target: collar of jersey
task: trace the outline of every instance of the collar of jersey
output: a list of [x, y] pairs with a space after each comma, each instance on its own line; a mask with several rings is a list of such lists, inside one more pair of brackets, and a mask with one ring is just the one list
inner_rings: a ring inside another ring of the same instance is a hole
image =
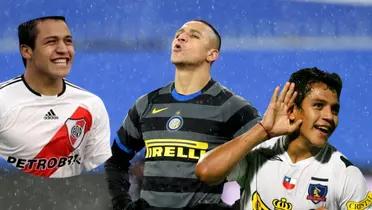
[[174, 99], [178, 101], [187, 101], [195, 98], [199, 96], [204, 92], [210, 88], [215, 82], [213, 79], [210, 79], [208, 82], [201, 90], [191, 94], [185, 95], [178, 93], [175, 88], [175, 84], [173, 83], [171, 87], [171, 94]]
[[[32, 89], [27, 83], [24, 77], [24, 75], [21, 76], [23, 82], [29, 91], [38, 96], [41, 96], [46, 97], [44, 96], [38, 92]], [[56, 96], [58, 97], [60, 96], [65, 92], [66, 86], [65, 80], [63, 78], [63, 87], [62, 91]]]
[[187, 101], [193, 99], [202, 94], [202, 92], [200, 91], [187, 95], [184, 95], [177, 92], [176, 89], [173, 89], [171, 93], [172, 97], [178, 101]]

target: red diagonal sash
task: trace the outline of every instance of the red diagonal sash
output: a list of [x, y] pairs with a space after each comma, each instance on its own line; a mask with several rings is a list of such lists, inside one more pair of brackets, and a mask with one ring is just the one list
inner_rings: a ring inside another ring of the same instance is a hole
[[[34, 158], [35, 159], [45, 159], [46, 162], [52, 158], [55, 160], [58, 160], [62, 158], [66, 158], [79, 146], [81, 142], [79, 142], [78, 145], [75, 144], [78, 138], [76, 136], [80, 137], [80, 141], [82, 141], [84, 137], [78, 135], [84, 135], [91, 129], [92, 121], [92, 117], [90, 113], [86, 108], [78, 107], [72, 115], [57, 132], [52, 138]], [[23, 170], [24, 172], [33, 174], [33, 175], [49, 177], [59, 168], [58, 164], [51, 168], [45, 167], [38, 167], [38, 164], [35, 163], [31, 165], [29, 163]], [[65, 165], [69, 164], [67, 160]], [[74, 124], [70, 123], [72, 122], [77, 122]]]

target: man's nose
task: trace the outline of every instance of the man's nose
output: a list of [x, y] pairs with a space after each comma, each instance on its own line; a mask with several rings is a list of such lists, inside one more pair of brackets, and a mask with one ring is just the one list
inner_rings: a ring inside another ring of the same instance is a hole
[[187, 33], [182, 33], [178, 35], [177, 40], [181, 42], [186, 42], [188, 40], [188, 36]]
[[68, 49], [66, 43], [63, 41], [59, 41], [57, 45], [56, 51], [62, 53], [68, 52]]
[[322, 111], [322, 117], [325, 119], [330, 121], [333, 120], [334, 113], [333, 115], [332, 108], [330, 106], [326, 106]]

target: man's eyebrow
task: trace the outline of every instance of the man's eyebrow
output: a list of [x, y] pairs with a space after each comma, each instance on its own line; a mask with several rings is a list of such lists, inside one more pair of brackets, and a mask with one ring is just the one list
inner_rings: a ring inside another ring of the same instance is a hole
[[[196, 33], [201, 35], [203, 34], [199, 31], [195, 29], [190, 29], [191, 34], [192, 33]], [[185, 30], [186, 29], [182, 28], [178, 30], [177, 29], [176, 34], [183, 32], [185, 32]]]
[[199, 31], [195, 29], [191, 29], [190, 32], [195, 33], [197, 33], [201, 35], [203, 34]]
[[314, 102], [319, 102], [326, 103], [327, 101], [323, 99], [317, 98], [313, 99]]
[[186, 31], [183, 29], [185, 28], [182, 28], [178, 30], [177, 29], [176, 34], [182, 32]]
[[[327, 100], [321, 99], [313, 99], [314, 101], [315, 102], [328, 103]], [[340, 104], [338, 101], [337, 103], [331, 104], [331, 106], [340, 106]]]
[[[55, 35], [51, 35], [51, 36], [44, 37], [43, 40], [54, 39], [59, 39], [60, 37]], [[72, 35], [65, 35], [67, 36], [63, 36], [62, 39], [71, 38], [72, 38]]]

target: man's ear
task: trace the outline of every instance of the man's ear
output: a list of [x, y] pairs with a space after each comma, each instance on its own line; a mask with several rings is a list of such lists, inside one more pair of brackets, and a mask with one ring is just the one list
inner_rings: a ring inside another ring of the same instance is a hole
[[30, 59], [31, 59], [33, 51], [28, 45], [22, 44], [20, 46], [20, 52], [22, 57], [27, 60]]
[[210, 63], [216, 61], [219, 56], [219, 51], [216, 49], [210, 49], [208, 52], [206, 60]]

